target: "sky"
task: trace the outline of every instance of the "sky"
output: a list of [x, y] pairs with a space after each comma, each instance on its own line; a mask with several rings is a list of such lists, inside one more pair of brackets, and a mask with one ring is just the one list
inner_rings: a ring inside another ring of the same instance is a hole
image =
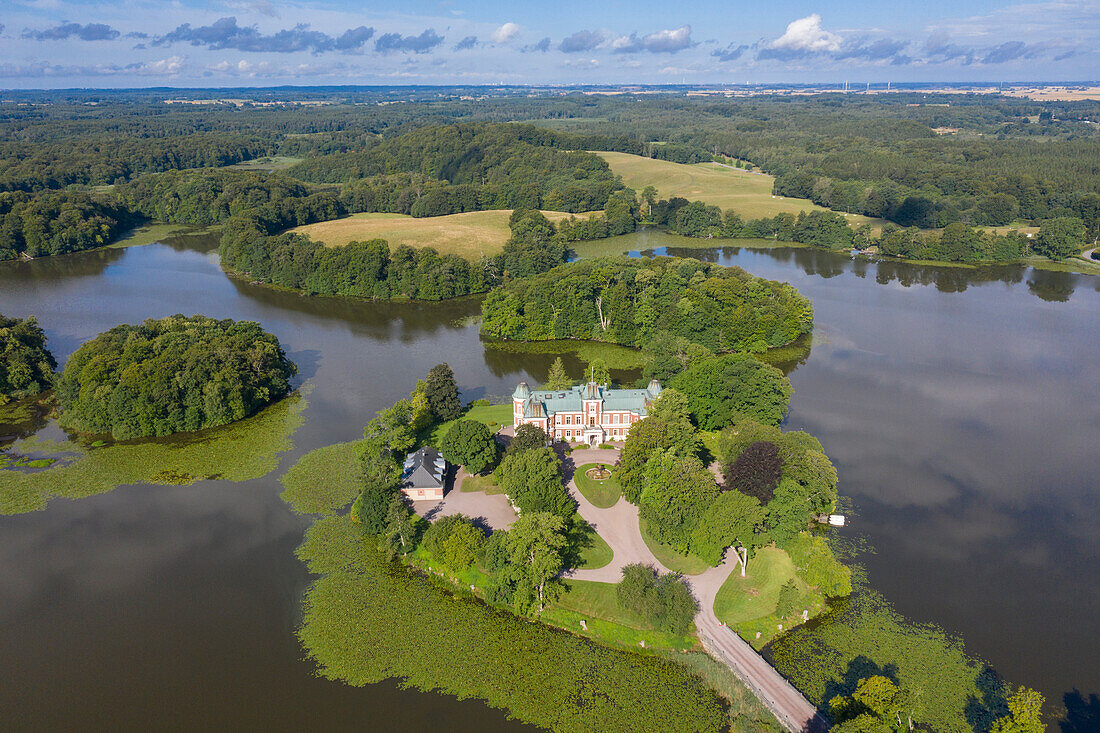
[[490, 84], [714, 84], [1053, 81], [1100, 80], [1100, 0], [1001, 2], [994, 0], [929, 0], [904, 3], [861, 0], [795, 0], [791, 2], [602, 0], [505, 1], [407, 0], [403, 3], [257, 0], [3, 0], [0, 4], [0, 88], [129, 87], [167, 86], [204, 87], [293, 85]]

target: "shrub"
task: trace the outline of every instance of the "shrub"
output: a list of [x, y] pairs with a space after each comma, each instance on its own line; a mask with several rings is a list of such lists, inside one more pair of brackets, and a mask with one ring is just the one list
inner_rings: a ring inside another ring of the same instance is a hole
[[787, 618], [797, 612], [798, 608], [802, 602], [802, 594], [795, 580], [791, 579], [784, 583], [780, 589], [775, 613], [778, 618]]
[[475, 525], [469, 517], [459, 514], [442, 517], [434, 522], [424, 533], [422, 541], [423, 547], [436, 559], [453, 570], [462, 570], [471, 566], [481, 554], [486, 544], [486, 537], [484, 531]]

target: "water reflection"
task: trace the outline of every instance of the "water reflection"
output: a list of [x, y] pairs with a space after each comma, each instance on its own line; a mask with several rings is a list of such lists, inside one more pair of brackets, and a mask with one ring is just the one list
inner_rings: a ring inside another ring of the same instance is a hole
[[[857, 511], [850, 533], [866, 536], [877, 551], [863, 558], [872, 584], [904, 613], [963, 635], [968, 647], [1013, 682], [1032, 685], [1056, 701], [1068, 690], [1100, 691], [1094, 620], [1100, 617], [1100, 543], [1093, 520], [1100, 497], [1100, 400], [1094, 399], [1100, 374], [1100, 278], [1015, 267], [949, 268], [890, 261], [873, 262], [805, 248], [677, 248], [685, 240], [644, 232], [620, 240], [629, 250], [689, 255], [792, 283], [815, 302], [815, 338], [783, 362], [796, 388], [787, 427], [805, 429], [821, 438]], [[379, 686], [362, 692], [314, 680], [292, 635], [305, 575], [292, 553], [303, 527], [276, 498], [281, 488], [274, 475], [245, 485], [199, 484], [192, 487], [137, 487], [79, 501], [59, 501], [35, 515], [0, 518], [0, 626], [22, 632], [0, 635], [0, 664], [22, 683], [0, 687], [0, 706], [9, 718], [63, 723], [64, 710], [81, 709], [108, 728], [110, 706], [123, 723], [158, 721], [164, 710], [188, 710], [187, 725], [284, 728], [293, 722], [320, 727], [361, 727], [364, 717], [394, 731], [431, 727], [416, 711], [432, 710], [458, 729], [505, 730], [504, 717], [481, 706]], [[83, 341], [114, 325], [181, 312], [257, 320], [279, 337], [315, 386], [290, 462], [304, 450], [357, 437], [373, 412], [404, 396], [435, 362], [450, 362], [466, 399], [510, 394], [519, 378], [541, 383], [555, 354], [496, 350], [478, 340], [476, 298], [440, 304], [390, 303], [308, 298], [225, 278], [213, 252], [176, 243], [0, 265], [0, 313], [38, 316], [61, 363]], [[568, 352], [562, 358], [574, 377], [584, 367]], [[56, 705], [56, 690], [66, 689], [66, 706]]]

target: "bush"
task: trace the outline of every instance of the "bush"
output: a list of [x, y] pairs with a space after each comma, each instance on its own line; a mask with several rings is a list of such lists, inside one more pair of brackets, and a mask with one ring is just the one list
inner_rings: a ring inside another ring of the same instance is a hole
[[778, 618], [787, 618], [795, 614], [802, 602], [802, 594], [796, 582], [792, 579], [784, 583], [780, 589], [775, 613]]
[[465, 569], [473, 565], [481, 555], [486, 545], [486, 536], [483, 530], [474, 524], [470, 518], [464, 515], [458, 514], [442, 517], [431, 524], [423, 534], [422, 545], [434, 558], [453, 570], [457, 571]]
[[58, 396], [63, 409], [62, 423], [87, 433], [111, 433], [117, 440], [195, 431], [241, 420], [289, 393], [290, 379], [298, 370], [286, 357], [277, 338], [263, 330], [257, 322], [220, 320], [205, 317], [176, 315], [158, 320], [148, 320], [139, 326], [120, 325], [82, 345], [68, 360], [58, 385]]
[[671, 573], [661, 575], [651, 566], [635, 563], [623, 568], [623, 576], [616, 587], [616, 596], [620, 606], [644, 618], [656, 628], [679, 635], [687, 632], [699, 608], [688, 587], [679, 576]]

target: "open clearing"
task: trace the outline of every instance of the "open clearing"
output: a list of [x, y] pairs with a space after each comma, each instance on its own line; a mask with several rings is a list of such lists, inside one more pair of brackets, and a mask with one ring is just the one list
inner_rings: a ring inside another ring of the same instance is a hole
[[[773, 176], [725, 167], [715, 163], [682, 164], [616, 152], [597, 152], [599, 156], [608, 162], [613, 172], [621, 176], [625, 184], [639, 192], [647, 185], [654, 186], [662, 198], [676, 196], [717, 206], [724, 210], [732, 209], [747, 219], [771, 217], [783, 212], [797, 214], [803, 211], [826, 210], [807, 200], [772, 196]], [[857, 215], [846, 217], [853, 223], [869, 223], [880, 227], [883, 221]]]
[[[400, 214], [371, 213], [357, 214], [345, 218], [297, 227], [291, 231], [305, 234], [327, 246], [342, 246], [354, 241], [387, 240], [393, 249], [403, 244], [416, 248], [432, 247], [442, 254], [454, 254], [474, 260], [482, 256], [491, 256], [499, 253], [510, 236], [509, 221], [512, 210], [489, 210], [432, 217], [416, 218]], [[555, 222], [575, 216], [569, 213], [545, 211], [547, 218]]]

